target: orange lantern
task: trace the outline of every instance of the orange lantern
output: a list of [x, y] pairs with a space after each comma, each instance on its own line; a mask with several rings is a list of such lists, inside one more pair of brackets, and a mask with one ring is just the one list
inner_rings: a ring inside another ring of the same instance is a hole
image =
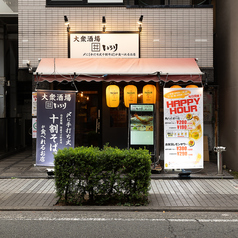
[[156, 100], [156, 87], [153, 85], [147, 84], [149, 85], [145, 85], [143, 88], [143, 103], [151, 103], [155, 104]]
[[182, 87], [178, 85], [174, 85], [169, 88], [182, 88]]
[[126, 107], [129, 107], [129, 104], [133, 103], [137, 103], [137, 87], [133, 85], [127, 85], [126, 87], [125, 85], [124, 92], [124, 103]]
[[186, 86], [186, 88], [198, 88], [198, 86], [196, 85], [190, 85]]
[[109, 85], [108, 87], [107, 85], [106, 92], [106, 102], [108, 107], [110, 107], [114, 108], [119, 106], [120, 96], [120, 90], [118, 86], [114, 85]]

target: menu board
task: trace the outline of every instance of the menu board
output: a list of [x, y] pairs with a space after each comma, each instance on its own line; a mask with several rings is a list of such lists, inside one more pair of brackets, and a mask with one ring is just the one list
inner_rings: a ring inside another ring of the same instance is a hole
[[182, 89], [174, 88], [164, 88], [164, 169], [184, 169], [203, 168], [203, 88], [180, 88]]
[[130, 140], [130, 145], [154, 145], [154, 104], [130, 104], [129, 122]]

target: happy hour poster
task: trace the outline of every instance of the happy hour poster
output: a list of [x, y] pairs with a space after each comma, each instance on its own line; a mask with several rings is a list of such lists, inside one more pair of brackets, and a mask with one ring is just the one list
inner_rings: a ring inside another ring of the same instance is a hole
[[164, 169], [190, 169], [203, 168], [203, 88], [164, 88]]

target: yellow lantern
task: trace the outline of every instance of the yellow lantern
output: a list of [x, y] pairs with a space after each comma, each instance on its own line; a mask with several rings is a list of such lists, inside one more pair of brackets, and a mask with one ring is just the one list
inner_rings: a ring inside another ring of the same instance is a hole
[[114, 85], [109, 85], [108, 87], [107, 85], [106, 92], [106, 102], [108, 107], [110, 107], [114, 108], [119, 106], [120, 96], [120, 90], [118, 86]]
[[133, 85], [127, 85], [126, 87], [125, 85], [124, 92], [124, 103], [126, 107], [129, 107], [129, 104], [133, 103], [137, 103], [137, 87]]
[[152, 104], [151, 103], [155, 104], [156, 100], [156, 87], [153, 85], [147, 84], [149, 85], [145, 85], [143, 88], [143, 103], [148, 103]]
[[196, 85], [190, 85], [186, 86], [186, 88], [198, 88], [198, 86]]
[[169, 88], [182, 88], [182, 87], [178, 85], [174, 85]]

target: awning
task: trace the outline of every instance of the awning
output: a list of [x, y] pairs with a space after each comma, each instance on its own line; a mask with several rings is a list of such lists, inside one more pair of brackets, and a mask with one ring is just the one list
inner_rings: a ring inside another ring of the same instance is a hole
[[42, 58], [34, 74], [35, 80], [39, 82], [44, 81], [52, 82], [57, 81], [61, 82], [65, 80], [69, 81], [73, 80], [78, 81], [88, 81], [86, 82], [95, 81], [97, 82], [104, 81], [108, 82], [113, 81], [117, 82], [124, 81], [128, 82], [131, 81], [144, 81], [146, 82], [153, 81], [157, 82], [161, 80], [164, 81], [172, 81], [176, 82], [181, 81], [186, 82], [190, 81], [195, 82], [201, 82], [203, 73], [200, 70], [194, 58], [142, 58], [132, 59], [90, 58]]

